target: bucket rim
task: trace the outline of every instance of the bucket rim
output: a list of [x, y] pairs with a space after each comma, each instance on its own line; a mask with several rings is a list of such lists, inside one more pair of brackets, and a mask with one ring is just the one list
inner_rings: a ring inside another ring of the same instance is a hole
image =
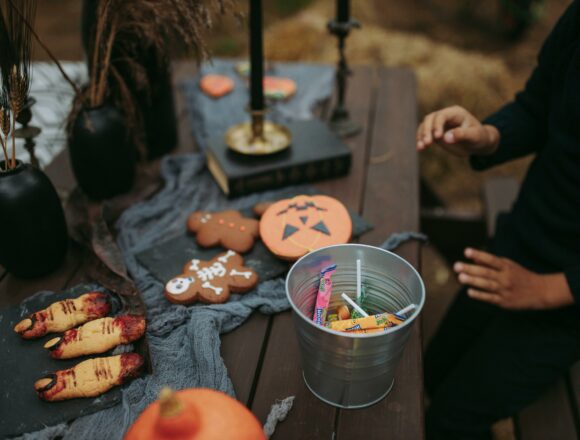
[[[302, 319], [315, 328], [333, 335], [337, 335], [343, 337], [359, 339], [362, 338], [372, 338], [381, 337], [398, 331], [412, 324], [422, 311], [426, 298], [426, 292], [424, 282], [418, 271], [404, 258], [392, 252], [376, 246], [354, 243], [342, 244], [327, 246], [308, 253], [296, 261], [290, 269], [286, 277], [285, 284], [286, 296], [294, 312]], [[368, 248], [381, 251], [399, 260], [413, 272], [419, 281], [421, 292], [421, 300], [409, 318], [406, 319], [403, 323], [378, 333], [364, 334], [348, 334], [350, 333], [330, 329], [326, 327], [316, 324], [300, 311], [300, 310], [294, 303], [290, 295], [288, 283], [291, 275], [301, 261], [319, 252], [338, 247], [349, 247]]]

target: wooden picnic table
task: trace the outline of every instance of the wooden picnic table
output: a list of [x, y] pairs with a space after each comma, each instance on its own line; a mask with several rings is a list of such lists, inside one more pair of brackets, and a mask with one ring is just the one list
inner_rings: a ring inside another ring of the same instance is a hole
[[[420, 439], [424, 437], [423, 410], [423, 377], [420, 321], [416, 322], [395, 376], [395, 386], [387, 397], [372, 407], [356, 410], [339, 410], [320, 401], [310, 393], [303, 382], [298, 345], [289, 311], [272, 316], [255, 313], [241, 327], [222, 337], [221, 351], [239, 400], [244, 403], [264, 422], [272, 404], [277, 400], [294, 395], [294, 405], [287, 419], [277, 427], [274, 439]], [[354, 68], [347, 94], [347, 106], [353, 120], [362, 125], [362, 132], [346, 141], [352, 152], [352, 169], [347, 177], [328, 181], [315, 185], [323, 192], [335, 196], [374, 225], [374, 229], [360, 238], [361, 243], [379, 245], [393, 232], [419, 230], [419, 187], [418, 160], [415, 148], [414, 134], [417, 121], [415, 77], [409, 70], [361, 66]], [[60, 290], [85, 281], [91, 258], [77, 246], [71, 244], [66, 260], [58, 270], [47, 277], [31, 280], [17, 279], [0, 268], [0, 307], [15, 304], [39, 290]], [[187, 108], [177, 83], [196, 71], [191, 63], [180, 62], [175, 65], [174, 78], [179, 127], [178, 153], [194, 151], [194, 141], [187, 120]], [[61, 195], [66, 196], [75, 186], [65, 150], [45, 170]], [[420, 269], [420, 245], [411, 241], [395, 251], [416, 267]], [[325, 120], [328, 116], [330, 105], [321, 108], [319, 116]]]

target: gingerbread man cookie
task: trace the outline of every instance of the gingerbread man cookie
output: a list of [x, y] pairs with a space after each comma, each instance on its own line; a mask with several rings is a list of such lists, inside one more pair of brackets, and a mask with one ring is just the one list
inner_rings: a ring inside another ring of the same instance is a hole
[[244, 293], [255, 287], [258, 281], [258, 275], [250, 268], [243, 266], [244, 262], [243, 257], [234, 251], [230, 250], [218, 255], [209, 261], [194, 259], [185, 264], [182, 274], [170, 280], [165, 287], [164, 294], [169, 301], [178, 304], [189, 304], [199, 301], [206, 303], [222, 303], [228, 300], [231, 292]]
[[196, 211], [189, 216], [187, 223], [187, 227], [189, 231], [196, 234], [197, 242], [201, 247], [212, 247], [220, 245], [225, 248], [240, 253], [244, 253], [251, 250], [257, 237], [259, 236], [259, 223], [257, 220], [243, 217], [240, 212], [232, 210], [213, 213], [205, 211]]

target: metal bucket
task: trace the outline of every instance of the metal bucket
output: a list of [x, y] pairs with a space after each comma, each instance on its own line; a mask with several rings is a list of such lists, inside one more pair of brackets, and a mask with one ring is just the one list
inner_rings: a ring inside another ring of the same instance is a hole
[[[310, 253], [298, 260], [289, 271], [286, 281], [286, 292], [294, 312], [293, 317], [301, 353], [304, 381], [313, 394], [326, 403], [343, 408], [360, 408], [372, 405], [385, 397], [390, 391], [394, 383], [394, 372], [410, 334], [412, 324], [419, 315], [425, 300], [425, 289], [421, 277], [409, 263], [397, 255], [376, 247], [356, 244], [347, 244], [323, 248]], [[356, 289], [356, 259], [361, 259], [363, 285], [367, 285], [367, 298], [364, 306], [369, 314], [395, 312], [411, 304], [416, 304], [417, 308], [408, 314], [405, 322], [380, 333], [368, 334], [351, 334], [332, 330], [315, 324], [312, 320], [321, 270], [331, 264], [337, 264], [337, 270], [332, 276], [333, 288], [329, 310], [335, 309], [337, 305], [343, 303], [340, 294], [345, 292], [354, 298]]]

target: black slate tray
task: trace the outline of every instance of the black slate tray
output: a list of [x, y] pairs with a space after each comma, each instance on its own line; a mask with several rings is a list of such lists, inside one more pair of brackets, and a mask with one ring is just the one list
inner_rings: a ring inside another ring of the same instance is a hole
[[[188, 233], [184, 224], [183, 230], [180, 234], [141, 252], [136, 255], [137, 260], [151, 272], [155, 278], [164, 284], [176, 276], [180, 275], [184, 264], [193, 258], [204, 260], [209, 260], [219, 253], [226, 250], [220, 247], [212, 248], [202, 248], [196, 242], [195, 236]], [[290, 263], [279, 259], [272, 254], [261, 241], [257, 240], [252, 250], [244, 255], [244, 265], [255, 270], [262, 282], [282, 275], [290, 268]], [[357, 238], [374, 227], [356, 213], [349, 211], [353, 224], [353, 237]], [[246, 217], [255, 217], [250, 207], [239, 211]]]
[[43, 292], [30, 298], [20, 305], [0, 310], [0, 344], [2, 351], [0, 358], [0, 438], [5, 438], [39, 430], [47, 426], [53, 426], [112, 406], [119, 402], [121, 397], [121, 387], [116, 387], [96, 398], [76, 399], [58, 402], [45, 402], [38, 398], [33, 386], [34, 382], [45, 374], [56, 370], [69, 368], [90, 357], [105, 356], [124, 351], [136, 351], [145, 357], [146, 372], [150, 369], [148, 362], [147, 344], [144, 337], [134, 343], [134, 350], [130, 350], [130, 345], [120, 347], [108, 353], [65, 360], [52, 359], [43, 347], [44, 343], [56, 334], [50, 334], [38, 339], [25, 340], [13, 331], [14, 325], [29, 314], [42, 309], [54, 302], [64, 299], [77, 297], [89, 291], [101, 291], [111, 295], [113, 307], [109, 317], [128, 311], [124, 300], [106, 289], [95, 284], [83, 284], [61, 292]]

